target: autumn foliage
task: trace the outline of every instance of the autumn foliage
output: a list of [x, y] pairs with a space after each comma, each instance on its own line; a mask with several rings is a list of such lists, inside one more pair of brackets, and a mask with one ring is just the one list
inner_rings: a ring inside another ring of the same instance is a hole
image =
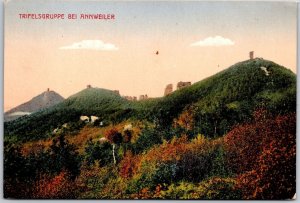
[[72, 198], [76, 197], [74, 189], [74, 185], [70, 179], [69, 174], [65, 171], [63, 171], [59, 173], [59, 174], [52, 178], [46, 175], [44, 175], [36, 182], [33, 193], [33, 198], [42, 199], [65, 199]]
[[[101, 141], [90, 139], [85, 143], [84, 154], [62, 136], [53, 138], [52, 143], [49, 147], [26, 155], [19, 147], [7, 145], [5, 149], [5, 180], [4, 185], [7, 198], [13, 196], [19, 198], [28, 197], [38, 199], [74, 199], [78, 198], [99, 199], [219, 199], [224, 200], [247, 199], [289, 199], [295, 194], [296, 182], [296, 113], [281, 115], [272, 115], [265, 110], [259, 109], [253, 113], [252, 120], [235, 126], [224, 137], [214, 138], [199, 133], [192, 136], [185, 135], [193, 132], [193, 113], [186, 110], [174, 121], [179, 128], [181, 133], [168, 139], [163, 136], [164, 132], [157, 129], [153, 126], [148, 126], [146, 131], [141, 129], [137, 139], [132, 139], [133, 131], [123, 130], [122, 126], [118, 128], [110, 126], [104, 129], [91, 131], [95, 137], [104, 135], [107, 140]], [[28, 166], [27, 171], [21, 170], [23, 165]], [[136, 146], [144, 144], [141, 149]]]
[[255, 121], [249, 124], [245, 124], [237, 127], [229, 133], [225, 138], [225, 146], [227, 153], [227, 163], [235, 173], [239, 174], [237, 185], [243, 192], [245, 199], [286, 199], [291, 198], [295, 194], [296, 178], [296, 119], [295, 114], [291, 114], [277, 117], [272, 119], [265, 111], [262, 110], [255, 112]]
[[194, 114], [192, 107], [189, 107], [189, 108], [181, 113], [177, 119], [174, 119], [174, 126], [176, 127], [180, 127], [186, 130], [191, 130], [193, 129], [195, 125]]
[[176, 159], [174, 160], [179, 160], [180, 156], [190, 147], [187, 144], [188, 141], [187, 136], [183, 136], [181, 137], [172, 139], [169, 143], [165, 143], [161, 145], [158, 147], [152, 149], [145, 155], [144, 160], [145, 161], [157, 161], [161, 162], [162, 161], [166, 161]]
[[129, 143], [131, 141], [132, 137], [132, 131], [130, 130], [125, 130], [123, 133], [123, 142], [125, 143]]
[[112, 143], [115, 144], [119, 144], [121, 143], [123, 138], [122, 139], [122, 135], [116, 128], [112, 128], [105, 132], [105, 136], [107, 139], [108, 140]]
[[140, 167], [141, 163], [141, 156], [139, 155], [134, 156], [132, 153], [133, 152], [127, 151], [129, 152], [126, 152], [125, 156], [122, 161], [121, 161], [119, 165], [120, 165], [119, 173], [122, 178], [131, 178], [137, 172]]

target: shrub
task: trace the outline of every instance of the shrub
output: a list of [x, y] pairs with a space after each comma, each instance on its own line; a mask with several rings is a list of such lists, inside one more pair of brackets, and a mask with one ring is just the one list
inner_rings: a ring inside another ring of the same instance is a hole
[[239, 174], [238, 181], [238, 186], [243, 192], [243, 199], [285, 199], [292, 198], [295, 193], [296, 181], [296, 117], [294, 113], [273, 118], [264, 111], [257, 111], [255, 114], [255, 122], [238, 126], [225, 137], [225, 145], [227, 153], [227, 163], [235, 173]]
[[123, 138], [121, 133], [119, 132], [118, 131], [116, 128], [113, 128], [105, 132], [105, 136], [107, 139], [108, 140], [112, 143], [114, 144], [118, 144], [122, 143]]
[[240, 191], [235, 188], [236, 181], [231, 178], [227, 178], [213, 177], [209, 179], [201, 182], [197, 189], [197, 193], [193, 195], [193, 198], [199, 199], [218, 200], [230, 200], [239, 199], [241, 198]]
[[26, 158], [22, 156], [20, 147], [13, 145], [9, 144], [5, 142], [4, 145], [4, 178], [3, 182], [4, 198], [28, 198], [29, 193], [30, 185], [26, 180], [30, 174], [26, 174], [28, 172], [23, 169], [27, 162]]
[[194, 128], [195, 124], [194, 115], [195, 113], [193, 107], [190, 107], [188, 108], [180, 114], [178, 118], [173, 121], [175, 127], [179, 127], [185, 129], [187, 131], [192, 130]]
[[164, 199], [196, 199], [192, 197], [195, 196], [197, 186], [194, 184], [192, 183], [182, 182], [178, 184], [172, 184], [165, 190], [160, 191], [159, 195], [157, 195], [159, 198]]
[[[176, 172], [176, 180], [182, 180], [191, 182], [196, 183], [212, 175], [216, 175], [226, 171], [219, 171], [226, 168], [223, 163], [217, 163], [218, 161], [222, 161], [222, 154], [220, 154], [220, 148], [219, 144], [217, 144], [205, 138], [201, 135], [200, 135], [191, 142], [193, 143], [188, 144], [187, 150], [183, 151], [180, 156], [180, 158], [177, 163], [178, 169]], [[221, 169], [213, 168], [218, 165]]]
[[165, 190], [160, 191], [159, 197], [163, 199], [195, 199], [218, 200], [232, 200], [241, 198], [240, 192], [235, 188], [236, 181], [231, 178], [227, 178], [213, 177], [203, 181], [198, 184], [191, 183], [185, 182], [181, 182], [178, 184], [172, 184]]
[[41, 199], [73, 199], [77, 197], [77, 191], [76, 186], [72, 180], [71, 180], [70, 176], [67, 172], [63, 171], [59, 173], [59, 174], [52, 178], [47, 175], [44, 175], [35, 183], [33, 191], [32, 198]]
[[152, 128], [148, 127], [147, 127], [142, 130], [141, 134], [136, 141], [132, 146], [132, 151], [136, 154], [146, 151], [152, 147], [157, 144], [161, 144], [162, 143], [161, 134], [160, 132]]
[[50, 156], [49, 164], [51, 167], [52, 172], [57, 173], [61, 172], [62, 170], [66, 170], [71, 173], [70, 174], [70, 178], [75, 179], [75, 177], [79, 175], [80, 171], [81, 161], [81, 157], [77, 151], [77, 149], [74, 144], [69, 144], [67, 140], [65, 139], [64, 135], [61, 135], [57, 138], [53, 139], [52, 145], [51, 145], [49, 150], [47, 152]]
[[130, 152], [132, 151], [127, 151], [124, 158], [122, 160], [119, 165], [119, 172], [120, 176], [127, 179], [130, 178], [137, 173], [138, 169], [140, 168], [141, 162], [141, 156], [137, 155], [135, 156]]
[[95, 164], [90, 166], [86, 164], [83, 164], [81, 168], [81, 172], [79, 176], [75, 179], [75, 184], [82, 189], [79, 195], [79, 198], [87, 199], [95, 198], [100, 199], [101, 197], [100, 190], [101, 192], [109, 180], [110, 178], [114, 178], [115, 176], [114, 170], [109, 166], [100, 167], [99, 163], [97, 161]]
[[95, 142], [92, 142], [92, 140], [89, 140], [86, 147], [85, 148], [85, 160], [86, 160], [88, 165], [96, 164], [95, 163], [97, 160], [101, 166], [105, 166], [111, 163], [113, 163], [112, 161], [112, 157], [111, 144], [107, 142], [100, 143], [99, 141]]
[[265, 110], [260, 109], [254, 112], [254, 121], [251, 123], [247, 123], [237, 126], [225, 136], [224, 141], [224, 146], [227, 160], [226, 160], [231, 169], [235, 173], [241, 173], [252, 170], [255, 165], [257, 165], [257, 158], [261, 153], [265, 144], [269, 142], [276, 129], [273, 129], [275, 122]]
[[130, 130], [126, 129], [125, 131], [124, 129], [123, 135], [123, 139], [124, 143], [127, 143], [131, 141], [132, 136], [133, 132]]

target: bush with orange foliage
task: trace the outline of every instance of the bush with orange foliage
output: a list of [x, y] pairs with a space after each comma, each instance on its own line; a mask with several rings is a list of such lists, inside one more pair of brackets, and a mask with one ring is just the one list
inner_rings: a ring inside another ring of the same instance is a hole
[[137, 172], [140, 167], [141, 163], [141, 156], [139, 155], [134, 156], [131, 151], [127, 151], [124, 158], [123, 159], [120, 163], [119, 166], [119, 173], [122, 178], [126, 178], [127, 179], [132, 177]]
[[163, 161], [167, 161], [175, 159], [175, 160], [179, 160], [180, 156], [189, 148], [188, 141], [188, 139], [186, 135], [181, 136], [183, 137], [178, 138], [174, 138], [168, 143], [166, 142], [158, 147], [155, 147], [148, 152], [144, 157], [144, 161], [159, 161], [159, 162]]
[[137, 172], [130, 181], [127, 189], [129, 194], [140, 194], [143, 189], [147, 189], [154, 195], [158, 185], [165, 186], [181, 181], [187, 181], [197, 183], [208, 177], [215, 175], [224, 175], [225, 167], [223, 167], [223, 155], [220, 150], [222, 146], [219, 141], [212, 141], [200, 135], [191, 141], [187, 140], [187, 136], [183, 136], [179, 138], [174, 138], [169, 142], [164, 142], [163, 144], [153, 148], [146, 154], [142, 157], [141, 166]]
[[77, 197], [76, 190], [76, 186], [72, 180], [71, 182], [70, 175], [65, 171], [63, 171], [59, 173], [59, 174], [52, 178], [47, 175], [43, 175], [35, 184], [33, 191], [32, 198], [41, 199], [73, 199]]
[[107, 139], [108, 140], [112, 143], [115, 144], [120, 144], [122, 141], [122, 135], [116, 128], [112, 128], [112, 129], [107, 130], [104, 135], [105, 135], [105, 136]]
[[238, 126], [225, 136], [225, 146], [227, 154], [227, 163], [235, 173], [239, 174], [237, 183], [239, 188], [242, 190], [245, 199], [283, 199], [292, 198], [295, 192], [296, 180], [296, 118], [295, 114], [284, 115], [273, 118], [262, 111], [255, 112], [255, 122]]
[[186, 130], [192, 130], [194, 128], [195, 124], [193, 108], [191, 107], [189, 107], [189, 108], [182, 112], [177, 119], [174, 119], [174, 123], [175, 127], [180, 127]]
[[227, 165], [231, 168], [232, 172], [237, 173], [242, 173], [246, 171], [251, 170], [257, 163], [257, 157], [260, 155], [265, 144], [268, 143], [274, 130], [272, 128], [274, 124], [274, 119], [264, 110], [260, 109], [254, 112], [254, 121], [251, 123], [242, 124], [237, 126], [227, 134], [224, 138], [224, 146], [226, 153], [227, 161]]

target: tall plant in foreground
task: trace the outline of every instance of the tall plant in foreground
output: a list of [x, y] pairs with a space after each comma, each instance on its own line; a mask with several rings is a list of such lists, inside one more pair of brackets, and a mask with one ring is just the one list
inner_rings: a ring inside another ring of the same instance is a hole
[[117, 129], [113, 128], [105, 132], [105, 136], [110, 143], [112, 144], [113, 160], [114, 164], [116, 164], [115, 147], [117, 145], [121, 144], [123, 139], [122, 135]]

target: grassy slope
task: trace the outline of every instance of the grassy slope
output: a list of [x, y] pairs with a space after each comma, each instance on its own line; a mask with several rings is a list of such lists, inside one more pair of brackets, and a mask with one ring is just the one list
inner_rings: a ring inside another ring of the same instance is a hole
[[[296, 75], [289, 70], [270, 61], [259, 59], [255, 59], [238, 63], [219, 73], [194, 84], [191, 86], [174, 92], [168, 96], [150, 101], [137, 102], [136, 106], [139, 109], [144, 109], [146, 114], [154, 116], [176, 117], [186, 106], [193, 104], [197, 105], [200, 110], [207, 112], [214, 112], [222, 103], [229, 104], [233, 102], [240, 103], [244, 101], [251, 105], [257, 106], [262, 100], [272, 105], [276, 108], [276, 106], [281, 106], [285, 100], [291, 100], [295, 99], [296, 93]], [[266, 76], [265, 73], [261, 68], [262, 66], [267, 68], [271, 75]]]

